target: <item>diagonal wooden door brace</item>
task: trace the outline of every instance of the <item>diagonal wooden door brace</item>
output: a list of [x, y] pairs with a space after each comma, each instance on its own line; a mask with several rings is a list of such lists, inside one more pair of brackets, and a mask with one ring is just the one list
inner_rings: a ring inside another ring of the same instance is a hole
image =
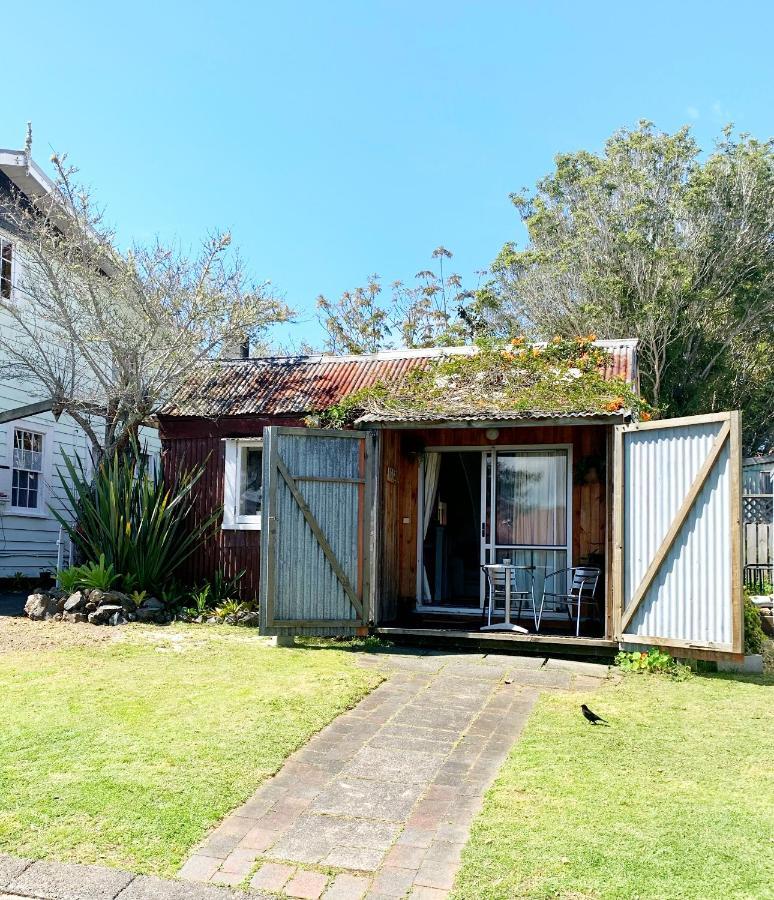
[[644, 599], [653, 581], [682, 528], [689, 513], [714, 466], [730, 434], [730, 422], [726, 421], [715, 439], [708, 455], [698, 472], [669, 529], [648, 568], [629, 605], [623, 613], [620, 629], [622, 633], [626, 631], [628, 625]]
[[307, 504], [298, 487], [295, 480], [278, 454], [276, 460], [277, 469], [281, 474], [319, 544], [333, 571], [356, 611], [357, 611], [362, 623], [364, 614], [362, 604], [334, 553], [319, 524]]

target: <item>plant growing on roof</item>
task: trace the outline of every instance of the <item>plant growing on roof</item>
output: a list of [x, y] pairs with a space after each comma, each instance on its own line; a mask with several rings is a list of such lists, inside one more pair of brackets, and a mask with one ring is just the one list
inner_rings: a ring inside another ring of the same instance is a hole
[[545, 345], [532, 345], [520, 337], [506, 343], [480, 342], [477, 352], [438, 357], [392, 381], [382, 381], [356, 392], [310, 417], [307, 423], [327, 427], [346, 427], [366, 412], [409, 416], [413, 413], [440, 417], [473, 413], [495, 416], [502, 413], [525, 412], [549, 414], [580, 412], [598, 414], [630, 410], [636, 415], [651, 416], [651, 407], [621, 378], [606, 378], [603, 370], [609, 359], [609, 353], [594, 343], [594, 335], [571, 339], [557, 338]]
[[179, 566], [189, 557], [220, 516], [220, 508], [199, 521], [191, 519], [194, 500], [194, 489], [203, 472], [203, 467], [168, 475], [158, 471], [150, 471], [147, 457], [140, 452], [134, 441], [126, 452], [117, 450], [99, 462], [92, 478], [88, 476], [79, 456], [74, 462], [63, 452], [64, 470], [56, 467], [64, 499], [64, 511], [51, 510], [88, 562], [110, 566], [113, 572], [125, 573], [124, 586], [131, 589], [157, 591], [170, 582]]

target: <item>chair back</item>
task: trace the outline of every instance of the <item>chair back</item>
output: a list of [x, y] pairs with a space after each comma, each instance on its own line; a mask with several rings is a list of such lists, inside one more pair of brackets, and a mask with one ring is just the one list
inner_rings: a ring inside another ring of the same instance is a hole
[[504, 594], [505, 590], [506, 577], [507, 573], [505, 567], [498, 565], [482, 565], [481, 567], [486, 576], [490, 591], [497, 595]]
[[572, 580], [569, 593], [572, 595], [594, 597], [601, 572], [600, 568], [592, 567], [576, 567], [570, 570], [572, 573]]

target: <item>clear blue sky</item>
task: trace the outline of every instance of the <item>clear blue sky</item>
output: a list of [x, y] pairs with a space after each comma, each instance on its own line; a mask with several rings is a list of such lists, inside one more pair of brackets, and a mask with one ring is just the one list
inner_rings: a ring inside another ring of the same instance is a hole
[[441, 243], [455, 252], [454, 268], [466, 276], [488, 265], [505, 240], [524, 237], [507, 195], [549, 172], [556, 152], [598, 148], [613, 130], [646, 117], [667, 131], [689, 122], [706, 149], [727, 120], [763, 139], [772, 135], [774, 4], [764, 2], [498, 2], [335, 0], [293, 3], [138, 0], [130, 4], [38, 1], [11, 5], [3, 12], [3, 94], [0, 147], [21, 147], [28, 118], [34, 126], [34, 157], [46, 165], [51, 148], [67, 152], [106, 205], [124, 240], [176, 236], [189, 245], [213, 227], [230, 228], [255, 277], [270, 279], [299, 311], [299, 321], [280, 338], [319, 341], [313, 302], [320, 292], [332, 297], [363, 282], [370, 273], [408, 280], [428, 263], [431, 250]]

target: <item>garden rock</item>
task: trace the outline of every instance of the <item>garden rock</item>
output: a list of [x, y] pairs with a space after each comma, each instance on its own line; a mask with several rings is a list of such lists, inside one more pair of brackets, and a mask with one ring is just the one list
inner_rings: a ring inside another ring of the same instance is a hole
[[109, 621], [109, 625], [113, 626], [117, 626], [121, 625], [126, 624], [128, 620], [125, 617], [123, 613], [123, 609], [120, 610], [111, 615]]
[[63, 607], [63, 612], [68, 613], [72, 613], [85, 611], [88, 601], [86, 595], [81, 591], [76, 591], [65, 600]]
[[80, 623], [88, 621], [88, 615], [84, 612], [64, 612], [62, 615], [63, 622], [64, 621], [75, 623]]
[[108, 624], [111, 618], [115, 613], [119, 613], [123, 616], [123, 609], [120, 605], [112, 604], [103, 604], [95, 611], [88, 614], [88, 621], [92, 624], [99, 625]]
[[260, 623], [260, 613], [257, 611], [251, 611], [242, 615], [239, 620], [239, 624], [248, 627], [258, 627]]
[[38, 620], [51, 619], [59, 610], [59, 600], [45, 593], [34, 593], [28, 596], [24, 609], [26, 615], [32, 620]]
[[141, 605], [141, 608], [146, 609], [151, 609], [158, 611], [163, 610], [165, 607], [164, 603], [156, 597], [151, 596], [144, 599]]

